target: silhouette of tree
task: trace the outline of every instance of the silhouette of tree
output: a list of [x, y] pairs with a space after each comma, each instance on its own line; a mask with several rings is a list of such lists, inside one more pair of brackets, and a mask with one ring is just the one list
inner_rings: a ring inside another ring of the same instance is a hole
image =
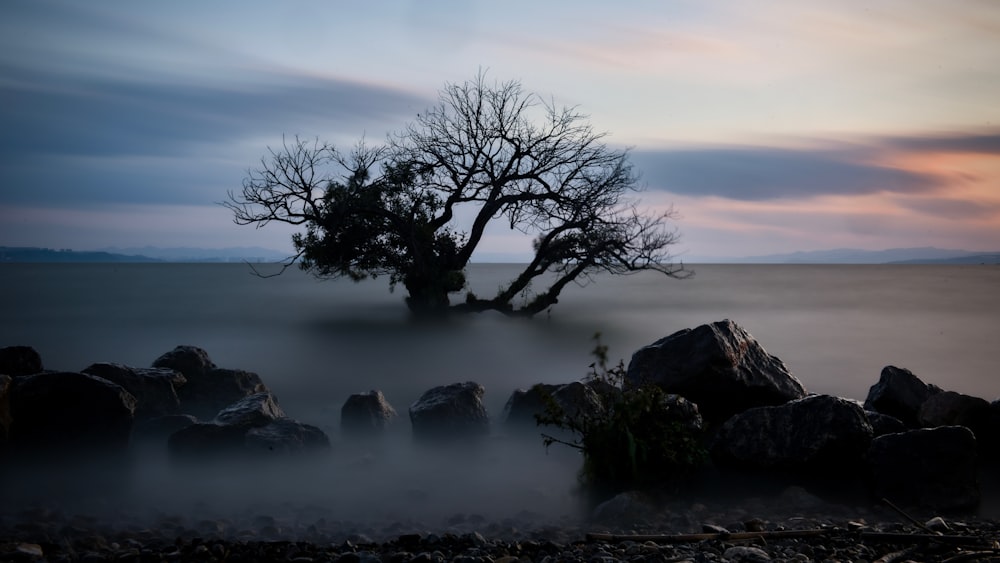
[[[676, 230], [669, 227], [673, 209], [650, 215], [643, 212], [634, 196], [640, 181], [630, 162], [628, 150], [611, 149], [575, 108], [558, 106], [524, 90], [519, 82], [488, 83], [481, 72], [475, 79], [443, 88], [437, 105], [420, 114], [405, 129], [376, 148], [360, 142], [348, 155], [323, 142], [296, 139], [265, 155], [258, 168], [250, 170], [240, 193], [230, 192], [224, 205], [233, 211], [236, 224], [262, 226], [274, 221], [305, 227], [292, 238], [297, 254], [290, 259], [320, 278], [347, 277], [355, 281], [387, 274], [392, 286], [402, 283], [408, 292], [407, 304], [415, 314], [439, 315], [451, 310], [470, 311], [496, 310], [507, 314], [534, 315], [551, 307], [567, 284], [586, 280], [595, 273], [625, 274], [649, 269], [676, 278], [690, 275], [681, 264], [675, 264], [666, 249], [677, 241]], [[465, 271], [489, 224], [501, 221], [510, 229], [534, 236], [534, 258], [490, 299], [468, 294], [456, 304], [448, 297], [466, 287]], [[548, 286], [534, 293], [532, 283], [545, 274]], [[459, 231], [455, 224], [471, 217], [471, 223]]]

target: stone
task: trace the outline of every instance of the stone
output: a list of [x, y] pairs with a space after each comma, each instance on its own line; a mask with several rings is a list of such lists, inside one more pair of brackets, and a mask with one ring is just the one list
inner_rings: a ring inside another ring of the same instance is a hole
[[87, 374], [72, 372], [47, 372], [16, 378], [10, 393], [10, 413], [12, 421], [9, 433], [10, 446], [19, 450], [63, 454], [110, 452], [119, 453], [127, 449], [132, 428], [136, 399], [120, 386], [105, 379]]
[[341, 434], [347, 437], [369, 437], [380, 434], [387, 428], [398, 415], [394, 408], [388, 402], [380, 390], [372, 390], [366, 393], [354, 394], [348, 397], [341, 409]]
[[245, 397], [223, 409], [216, 415], [215, 422], [219, 424], [244, 427], [258, 427], [265, 426], [277, 419], [285, 417], [285, 413], [278, 404], [276, 399], [270, 392], [262, 392]]
[[931, 428], [941, 426], [966, 426], [978, 437], [988, 432], [987, 426], [990, 415], [990, 403], [984, 399], [949, 391], [941, 391], [930, 396], [921, 405], [917, 414], [918, 421], [922, 427]]
[[153, 362], [153, 368], [168, 368], [182, 373], [188, 381], [177, 390], [182, 412], [194, 415], [202, 419], [212, 419], [220, 410], [241, 399], [254, 394], [269, 391], [258, 374], [242, 370], [218, 368], [203, 349], [192, 346], [178, 346], [174, 349], [162, 355]]
[[116, 363], [96, 363], [85, 368], [82, 372], [104, 378], [119, 385], [135, 397], [137, 402], [135, 416], [138, 421], [160, 416], [180, 413], [180, 404], [176, 389], [186, 384], [186, 378], [179, 372], [165, 368], [136, 368]]
[[617, 525], [625, 525], [644, 521], [650, 518], [656, 512], [653, 500], [646, 494], [640, 491], [626, 491], [620, 493], [596, 506], [591, 515], [592, 520], [599, 523], [613, 523]]
[[299, 422], [288, 418], [278, 418], [266, 425], [252, 428], [246, 432], [244, 439], [245, 447], [254, 452], [265, 453], [271, 455], [283, 455], [296, 454], [328, 450], [330, 446], [329, 438], [322, 430], [317, 427]]
[[241, 455], [245, 453], [245, 438], [248, 427], [220, 424], [213, 422], [199, 422], [185, 427], [171, 434], [167, 440], [168, 452], [172, 459], [188, 461], [201, 461], [223, 459]]
[[192, 415], [180, 414], [173, 414], [156, 417], [141, 421], [137, 421], [134, 425], [132, 435], [132, 442], [145, 442], [165, 444], [170, 435], [177, 431], [187, 427], [198, 422], [198, 419]]
[[762, 469], [778, 469], [823, 474], [851, 469], [860, 469], [873, 436], [873, 430], [863, 409], [856, 402], [827, 395], [812, 395], [783, 405], [753, 408], [733, 416], [719, 429], [711, 449], [712, 456], [720, 464], [741, 468]]
[[806, 393], [804, 387], [788, 370], [780, 359], [770, 354], [744, 329], [729, 319], [691, 329], [684, 329], [642, 348], [634, 353], [628, 367], [626, 379], [634, 385], [647, 381], [655, 383], [668, 393], [681, 395], [697, 404], [702, 415], [711, 423], [721, 422], [735, 414], [754, 407], [776, 405], [804, 397]]
[[564, 384], [537, 384], [527, 390], [519, 389], [514, 391], [506, 403], [503, 412], [504, 425], [509, 429], [537, 429], [536, 415], [544, 415], [547, 405], [547, 397], [551, 398], [557, 406], [570, 416], [576, 416], [582, 413], [595, 413], [603, 411], [604, 407], [600, 396], [593, 385], [580, 381]]
[[723, 554], [724, 560], [733, 563], [762, 563], [771, 561], [770, 555], [762, 549], [756, 547], [746, 546], [734, 546], [726, 549]]
[[10, 392], [13, 385], [13, 377], [5, 374], [0, 374], [0, 448], [7, 441], [9, 430], [11, 424], [10, 401]]
[[908, 429], [906, 425], [897, 418], [871, 410], [866, 410], [865, 413], [873, 429], [873, 436], [880, 436], [886, 434], [902, 432]]
[[977, 446], [974, 434], [967, 428], [959, 426], [948, 426], [929, 429], [918, 429], [874, 438], [868, 453], [872, 482], [872, 491], [875, 498], [885, 498], [901, 506], [942, 511], [974, 510], [980, 502], [980, 491], [977, 479]]
[[465, 382], [436, 387], [427, 391], [409, 407], [409, 412], [414, 438], [419, 441], [450, 441], [480, 437], [489, 434], [489, 417], [483, 401], [485, 390], [483, 386], [474, 382]]
[[0, 347], [0, 374], [5, 374], [13, 377], [17, 377], [36, 374], [43, 372], [43, 364], [40, 354], [31, 346], [14, 346]]
[[881, 372], [879, 381], [870, 388], [864, 404], [865, 409], [892, 416], [900, 420], [909, 428], [916, 428], [920, 426], [918, 415], [921, 405], [932, 395], [941, 391], [938, 387], [926, 384], [910, 371], [906, 369], [893, 366], [886, 366]]

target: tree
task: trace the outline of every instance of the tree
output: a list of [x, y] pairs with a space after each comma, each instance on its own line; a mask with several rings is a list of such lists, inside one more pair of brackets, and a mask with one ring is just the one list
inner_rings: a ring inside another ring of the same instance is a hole
[[[296, 253], [285, 266], [294, 262], [321, 278], [347, 277], [355, 281], [387, 274], [392, 286], [402, 283], [408, 292], [407, 304], [414, 313], [436, 315], [452, 310], [475, 311], [491, 310], [531, 316], [552, 307], [567, 284], [586, 280], [597, 271], [620, 275], [649, 269], [675, 278], [689, 275], [682, 264], [674, 264], [666, 249], [677, 241], [676, 231], [669, 227], [673, 209], [647, 216], [632, 196], [640, 181], [629, 160], [629, 151], [610, 148], [574, 107], [560, 107], [524, 90], [519, 82], [489, 83], [482, 73], [469, 82], [447, 85], [440, 93], [439, 102], [377, 148], [360, 142], [348, 155], [320, 141], [287, 140], [279, 150], [270, 149], [258, 168], [250, 170], [240, 193], [230, 192], [224, 205], [233, 211], [236, 224], [261, 227], [273, 221], [305, 226], [305, 232], [292, 235]], [[490, 223], [500, 220], [511, 229], [534, 236], [534, 257], [515, 278], [489, 299], [467, 293], [464, 301], [452, 304], [449, 295], [466, 288], [465, 270]], [[545, 274], [550, 285], [535, 293], [531, 284]], [[458, 230], [456, 224], [471, 217], [471, 223]], [[520, 305], [514, 305], [518, 296], [526, 297]]]

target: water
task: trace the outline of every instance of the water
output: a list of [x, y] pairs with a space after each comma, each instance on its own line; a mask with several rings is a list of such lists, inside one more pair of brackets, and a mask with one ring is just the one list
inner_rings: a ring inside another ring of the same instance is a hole
[[[406, 408], [431, 386], [473, 379], [486, 387], [488, 411], [497, 419], [511, 391], [539, 382], [564, 383], [586, 375], [594, 334], [600, 332], [613, 360], [627, 358], [638, 348], [681, 329], [728, 318], [742, 325], [771, 353], [781, 358], [809, 391], [863, 399], [885, 365], [907, 367], [928, 383], [991, 400], [1000, 397], [995, 351], [1000, 325], [1000, 268], [993, 266], [931, 266], [699, 265], [693, 279], [674, 280], [650, 273], [626, 277], [598, 277], [585, 287], [569, 286], [552, 312], [529, 321], [487, 313], [430, 325], [410, 321], [400, 291], [389, 293], [383, 280], [362, 283], [320, 282], [297, 270], [269, 280], [254, 277], [243, 264], [7, 264], [0, 266], [0, 345], [27, 344], [39, 350], [47, 369], [79, 370], [94, 362], [109, 361], [144, 367], [179, 343], [204, 347], [218, 366], [258, 372], [292, 417], [324, 428], [336, 442], [340, 407], [349, 394], [379, 388], [402, 415], [391, 454], [362, 463], [346, 454], [339, 456], [338, 477], [300, 476], [313, 499], [318, 489], [332, 498], [379, 493], [396, 500], [407, 495], [442, 497], [447, 488], [454, 504], [434, 503], [443, 510], [463, 510], [463, 504], [530, 504], [530, 498], [551, 508], [569, 494], [578, 457], [544, 452], [540, 441], [517, 451], [496, 448], [476, 455], [473, 469], [439, 458], [418, 458], [406, 439]], [[487, 295], [515, 272], [509, 265], [473, 265], [469, 281], [476, 294]], [[280, 495], [294, 496], [289, 487], [275, 487]]]

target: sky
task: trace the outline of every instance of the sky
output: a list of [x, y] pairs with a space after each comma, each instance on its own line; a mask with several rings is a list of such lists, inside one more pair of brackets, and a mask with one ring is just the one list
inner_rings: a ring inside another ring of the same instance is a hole
[[[497, 81], [515, 80], [546, 99], [577, 107], [614, 148], [628, 148], [643, 181], [642, 204], [652, 211], [674, 206], [680, 240], [672, 249], [680, 261], [840, 248], [879, 249], [926, 246], [985, 251], [1000, 251], [1000, 4], [994, 0], [767, 1], [723, 2], [638, 1], [456, 2], [443, 0], [170, 2], [6, 0], [0, 4], [0, 245], [84, 249], [142, 246], [263, 247], [290, 252], [292, 227], [238, 227], [220, 203], [283, 137], [318, 138], [342, 147], [383, 140], [434, 103], [442, 86], [471, 79], [481, 71]], [[530, 249], [530, 238], [494, 229], [476, 256], [523, 258]]]

